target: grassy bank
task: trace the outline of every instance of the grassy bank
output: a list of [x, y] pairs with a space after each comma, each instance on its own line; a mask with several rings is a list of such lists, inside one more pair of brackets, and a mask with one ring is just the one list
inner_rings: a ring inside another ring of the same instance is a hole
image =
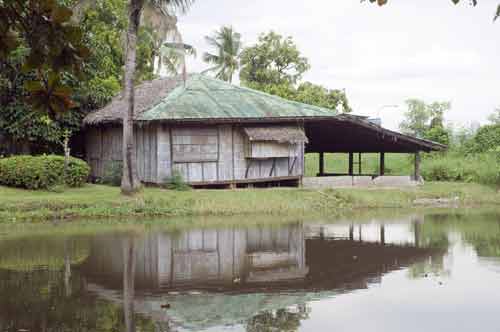
[[121, 196], [118, 188], [99, 185], [88, 185], [82, 188], [69, 189], [62, 193], [42, 191], [32, 191], [0, 187], [0, 222], [22, 222], [55, 220], [53, 219], [130, 217], [181, 216], [266, 215], [301, 215], [313, 213], [323, 213], [334, 214], [344, 210], [367, 208], [402, 208], [413, 207], [415, 199], [458, 198], [456, 204], [463, 206], [488, 205], [500, 205], [500, 192], [489, 187], [475, 184], [453, 183], [428, 183], [421, 187], [396, 190], [392, 189], [344, 189], [323, 191], [299, 189], [258, 189], [224, 190], [171, 191], [158, 188], [147, 188], [134, 198]]

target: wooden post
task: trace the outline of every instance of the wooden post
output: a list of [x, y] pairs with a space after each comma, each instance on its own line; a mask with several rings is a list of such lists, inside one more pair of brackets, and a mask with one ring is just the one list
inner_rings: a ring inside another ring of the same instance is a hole
[[349, 168], [348, 172], [351, 177], [353, 174], [353, 153], [351, 152], [349, 152]]
[[362, 155], [360, 152], [358, 155], [358, 163], [359, 161], [358, 168], [358, 174], [361, 175], [362, 173]]
[[383, 223], [380, 227], [380, 241], [382, 245], [385, 245], [385, 226]]
[[319, 154], [319, 175], [322, 176], [324, 175], [324, 154], [325, 153], [321, 152]]
[[385, 174], [385, 154], [386, 153], [382, 152], [380, 154], [380, 170], [379, 174], [380, 176], [384, 176]]
[[420, 177], [420, 160], [421, 162], [420, 153], [418, 152], [415, 153], [414, 166], [414, 177], [415, 181], [419, 181]]

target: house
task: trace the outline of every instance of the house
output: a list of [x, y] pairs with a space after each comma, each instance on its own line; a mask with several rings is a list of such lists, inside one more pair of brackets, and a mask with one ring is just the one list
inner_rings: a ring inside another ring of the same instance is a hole
[[[188, 183], [196, 186], [217, 185], [242, 185], [273, 182], [299, 184], [304, 174], [304, 154], [310, 152], [320, 153], [319, 175], [328, 175], [324, 172], [323, 153], [328, 152], [348, 152], [350, 156], [349, 172], [345, 175], [354, 176], [354, 153], [371, 152], [381, 152], [381, 175], [383, 175], [383, 152], [415, 153], [443, 149], [442, 145], [388, 130], [370, 122], [364, 117], [339, 114], [333, 110], [295, 102], [254, 90], [234, 85], [202, 75], [192, 75], [185, 81], [180, 78], [161, 78], [141, 84], [136, 88], [135, 105], [135, 137], [138, 173], [142, 182], [160, 184], [177, 171]], [[122, 160], [122, 141], [121, 120], [126, 109], [126, 102], [118, 95], [107, 106], [88, 115], [84, 120], [87, 129], [86, 142], [86, 157], [92, 169], [92, 176], [96, 178], [102, 177], [109, 166]]]

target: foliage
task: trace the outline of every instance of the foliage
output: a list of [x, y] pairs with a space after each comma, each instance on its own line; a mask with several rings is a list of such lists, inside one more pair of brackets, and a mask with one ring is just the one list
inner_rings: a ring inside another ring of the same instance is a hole
[[105, 168], [104, 173], [104, 174], [101, 180], [101, 183], [113, 186], [120, 186], [121, 182], [122, 172], [122, 168], [123, 166], [121, 161], [112, 161], [108, 163], [107, 164]]
[[306, 307], [307, 306], [300, 304], [296, 312], [286, 309], [279, 309], [275, 311], [264, 311], [259, 313], [247, 320], [246, 325], [246, 332], [269, 332], [274, 331], [291, 332], [298, 331], [302, 321], [310, 317]]
[[471, 182], [500, 186], [500, 162], [493, 153], [476, 154], [468, 156], [464, 156], [457, 153], [449, 153], [444, 155], [438, 155], [433, 158], [426, 158], [421, 167], [421, 171], [422, 175], [426, 181], [448, 181]]
[[489, 121], [493, 124], [500, 124], [500, 108], [497, 108], [488, 118]]
[[310, 67], [307, 59], [301, 55], [291, 37], [284, 38], [280, 35], [272, 32], [260, 35], [257, 45], [245, 48], [242, 52], [240, 58], [241, 65], [240, 78], [243, 85], [290, 100], [335, 110], [339, 110], [339, 105], [344, 113], [351, 111], [345, 92], [340, 90], [330, 89], [308, 82], [303, 82], [297, 85], [303, 75]]
[[185, 181], [183, 178], [181, 173], [177, 171], [173, 171], [171, 176], [165, 179], [163, 186], [167, 189], [173, 190], [184, 191], [190, 190], [191, 188]]
[[27, 51], [20, 64], [23, 73], [31, 73], [30, 78], [23, 83], [27, 94], [21, 96], [36, 109], [42, 111], [52, 117], [74, 107], [75, 103], [72, 99], [72, 90], [63, 77], [68, 74], [80, 75], [84, 59], [89, 55], [89, 50], [83, 43], [82, 30], [71, 22], [72, 10], [68, 7], [56, 1], [45, 0], [36, 1], [10, 0], [0, 2], [0, 63], [2, 67], [6, 66], [12, 53], [17, 51], [19, 47], [24, 47]]
[[234, 31], [232, 27], [222, 26], [219, 30], [214, 32], [212, 36], [206, 36], [205, 39], [215, 50], [216, 55], [206, 52], [203, 55], [203, 60], [209, 64], [215, 65], [207, 70], [209, 71], [216, 71], [216, 78], [226, 81], [231, 82], [234, 74], [239, 68], [239, 57], [241, 49], [241, 36], [238, 32]]
[[469, 153], [473, 153], [492, 152], [492, 153], [497, 152], [500, 147], [500, 122], [499, 124], [485, 125], [479, 128], [479, 129], [473, 138], [468, 150]]
[[448, 146], [450, 142], [450, 134], [448, 130], [442, 126], [435, 126], [437, 127], [432, 127], [426, 130], [423, 136], [426, 139], [443, 144]]
[[252, 85], [252, 87], [269, 85], [294, 84], [301, 79], [303, 73], [310, 68], [307, 58], [303, 57], [291, 37], [284, 37], [272, 31], [266, 34], [261, 34], [256, 45], [247, 47], [242, 51], [240, 63], [241, 63], [240, 79], [244, 85]]
[[417, 99], [410, 99], [406, 101], [408, 109], [405, 114], [405, 118], [400, 125], [400, 129], [404, 132], [420, 138], [424, 138], [448, 145], [450, 141], [450, 132], [444, 127], [443, 114], [451, 108], [451, 104], [448, 102], [434, 102], [430, 104], [426, 104], [424, 101]]
[[344, 91], [338, 90], [331, 90], [319, 85], [308, 82], [300, 83], [297, 88], [287, 83], [276, 85], [271, 84], [263, 86], [253, 86], [251, 83], [250, 86], [270, 94], [275, 95], [290, 100], [312, 105], [331, 109], [337, 111], [341, 111], [345, 113], [348, 113], [352, 111], [349, 105], [347, 97]]
[[[91, 52], [84, 60], [79, 76], [65, 74], [59, 83], [69, 87], [72, 91], [72, 99], [77, 103], [71, 112], [61, 112], [52, 116], [43, 112], [39, 112], [32, 105], [25, 102], [33, 93], [27, 89], [37, 77], [36, 72], [23, 70], [23, 66], [30, 54], [30, 50], [26, 43], [19, 43], [0, 63], [0, 104], [2, 108], [0, 115], [0, 131], [6, 135], [16, 148], [6, 149], [3, 153], [17, 153], [21, 151], [25, 153], [61, 153], [61, 142], [65, 129], [77, 134], [80, 129], [83, 117], [91, 110], [104, 106], [115, 95], [121, 90], [123, 78], [124, 55], [123, 51], [124, 39], [123, 31], [127, 29], [127, 3], [122, 0], [95, 0], [92, 5], [79, 10], [79, 26], [82, 36], [82, 42]], [[139, 55], [136, 81], [153, 78], [152, 60], [155, 42], [150, 35], [149, 27], [140, 27], [138, 42]]]
[[55, 155], [29, 156], [24, 155], [0, 159], [0, 184], [8, 186], [30, 189], [47, 189], [56, 185], [63, 184], [72, 187], [79, 187], [85, 184], [89, 174], [90, 169], [85, 161], [75, 158], [70, 158], [66, 175], [64, 173], [64, 157]]

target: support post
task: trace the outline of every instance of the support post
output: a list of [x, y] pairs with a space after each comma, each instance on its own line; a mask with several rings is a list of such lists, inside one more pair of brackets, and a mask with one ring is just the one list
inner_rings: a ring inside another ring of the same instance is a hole
[[380, 176], [384, 176], [385, 174], [385, 154], [386, 153], [382, 152], [380, 154], [380, 170], [379, 174]]
[[419, 181], [420, 177], [420, 163], [421, 159], [420, 154], [419, 152], [416, 152], [414, 156], [415, 156], [414, 161], [414, 177], [415, 181]]
[[383, 245], [385, 245], [385, 226], [383, 223], [380, 227], [380, 243]]
[[353, 176], [353, 164], [354, 160], [353, 159], [353, 153], [351, 152], [349, 152], [349, 165], [348, 174], [351, 176]]
[[324, 174], [324, 154], [325, 153], [321, 152], [319, 154], [319, 176], [323, 176]]
[[361, 175], [362, 173], [362, 155], [360, 152], [358, 155], [358, 174]]

